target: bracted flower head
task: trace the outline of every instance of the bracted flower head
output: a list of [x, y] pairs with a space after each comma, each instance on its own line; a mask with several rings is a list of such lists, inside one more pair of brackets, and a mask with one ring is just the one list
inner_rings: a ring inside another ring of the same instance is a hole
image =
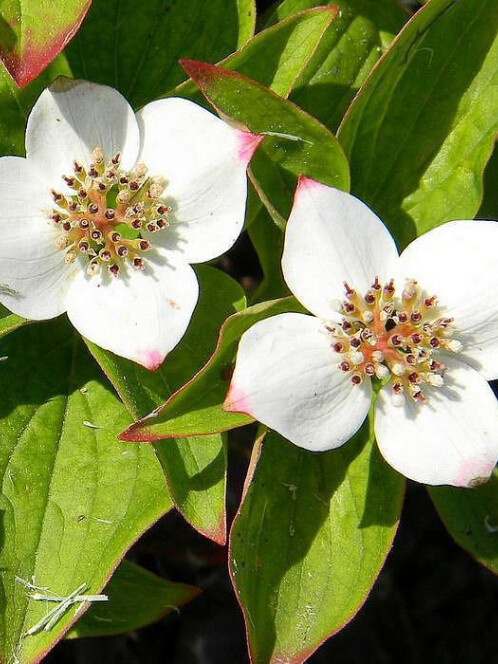
[[286, 232], [282, 265], [287, 285], [314, 316], [287, 312], [256, 324], [241, 338], [235, 371], [224, 408], [250, 414], [301, 447], [315, 451], [328, 450], [342, 445], [358, 430], [367, 415], [375, 385], [379, 388], [374, 411], [375, 436], [382, 455], [394, 468], [411, 479], [433, 485], [475, 486], [491, 475], [498, 457], [498, 403], [487, 381], [498, 377], [498, 224], [491, 221], [450, 221], [412, 242], [399, 257], [391, 235], [375, 214], [356, 197], [301, 177]]
[[92, 83], [60, 79], [41, 94], [28, 119], [26, 138], [26, 158], [10, 157], [0, 158], [0, 301], [13, 312], [30, 319], [49, 319], [66, 311], [71, 321], [86, 338], [105, 348], [154, 370], [184, 334], [198, 297], [197, 278], [189, 264], [209, 260], [221, 254], [233, 244], [242, 229], [247, 191], [246, 166], [261, 137], [233, 128], [189, 100], [170, 98], [150, 103], [136, 114], [116, 90]]

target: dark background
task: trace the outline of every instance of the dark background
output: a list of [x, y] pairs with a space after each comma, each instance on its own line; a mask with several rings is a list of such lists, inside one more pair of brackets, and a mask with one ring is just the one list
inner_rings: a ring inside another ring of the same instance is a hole
[[[353, 621], [326, 643], [308, 660], [310, 664], [348, 664], [449, 663], [491, 664], [498, 661], [498, 579], [479, 565], [454, 543], [444, 529], [423, 486], [409, 483], [400, 527], [391, 552], [368, 600]], [[46, 664], [156, 664], [244, 664], [248, 663], [243, 620], [227, 574], [227, 549], [213, 544], [194, 531], [173, 511], [147, 532], [133, 548], [128, 557], [161, 576], [199, 586], [204, 591], [198, 598], [156, 624], [123, 636], [62, 642], [45, 659]], [[245, 474], [252, 430], [233, 433], [230, 442], [228, 508], [231, 519], [237, 507]], [[246, 285], [256, 282], [260, 275], [259, 266], [247, 238], [243, 237], [223, 262], [223, 267]], [[261, 11], [272, 3], [265, 0], [257, 2]]]

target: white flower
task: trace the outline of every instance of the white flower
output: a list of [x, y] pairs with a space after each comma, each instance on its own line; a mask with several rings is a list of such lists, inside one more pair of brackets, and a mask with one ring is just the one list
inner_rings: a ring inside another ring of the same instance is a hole
[[30, 319], [49, 319], [66, 311], [71, 321], [84, 336], [102, 347], [155, 370], [184, 334], [198, 297], [198, 283], [191, 264], [216, 258], [233, 244], [242, 229], [247, 191], [246, 166], [261, 137], [234, 129], [194, 103], [177, 97], [152, 102], [135, 115], [126, 100], [113, 88], [85, 82], [60, 79], [41, 94], [28, 119], [26, 137], [26, 158], [10, 157], [0, 158], [0, 301], [13, 312]]
[[382, 455], [395, 469], [413, 480], [435, 485], [475, 486], [491, 475], [498, 457], [498, 403], [486, 380], [498, 378], [498, 224], [491, 221], [456, 221], [447, 223], [416, 239], [400, 256], [387, 229], [368, 207], [353, 196], [301, 177], [287, 228], [282, 265], [286, 281], [297, 298], [317, 317], [287, 312], [256, 324], [241, 338], [235, 371], [225, 406], [227, 410], [248, 413], [301, 447], [314, 451], [328, 450], [342, 445], [358, 430], [367, 415], [372, 397], [372, 380], [380, 387], [375, 405], [375, 435]]

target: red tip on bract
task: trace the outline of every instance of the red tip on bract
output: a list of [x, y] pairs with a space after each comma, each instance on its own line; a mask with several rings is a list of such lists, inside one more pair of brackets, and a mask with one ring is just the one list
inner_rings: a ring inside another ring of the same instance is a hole
[[246, 393], [233, 383], [230, 386], [223, 405], [223, 409], [228, 412], [243, 413], [251, 415]]
[[164, 356], [158, 350], [152, 349], [151, 350], [141, 351], [137, 353], [139, 363], [150, 371], [157, 371], [161, 365], [164, 360]]
[[300, 196], [311, 192], [325, 186], [317, 181], [312, 179], [305, 175], [301, 174], [298, 179], [297, 186], [294, 195], [294, 205], [298, 202]]
[[40, 74], [55, 58], [65, 47], [74, 36], [78, 30], [91, 4], [91, 0], [87, 0], [74, 21], [60, 29], [56, 34], [52, 34], [51, 29], [47, 29], [47, 23], [40, 20], [40, 34], [34, 34], [30, 28], [25, 31], [22, 41], [22, 50], [17, 49], [21, 39], [15, 41], [13, 47], [9, 49], [4, 45], [0, 45], [0, 58], [11, 77], [19, 88], [23, 88]]
[[247, 164], [251, 159], [254, 153], [265, 137], [263, 136], [236, 129], [240, 143], [239, 151], [238, 155], [241, 160], [242, 161]]
[[296, 188], [303, 190], [303, 189], [310, 190], [326, 186], [321, 183], [303, 174], [301, 174], [298, 179], [298, 187]]
[[455, 476], [453, 484], [458, 487], [471, 488], [476, 488], [488, 481], [496, 465], [495, 461], [491, 462], [482, 462], [480, 463], [472, 459], [462, 461]]

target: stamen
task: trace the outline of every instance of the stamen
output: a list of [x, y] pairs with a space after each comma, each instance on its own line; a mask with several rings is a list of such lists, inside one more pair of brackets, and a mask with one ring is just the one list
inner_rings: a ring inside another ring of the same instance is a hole
[[334, 338], [331, 344], [332, 349], [344, 359], [337, 365], [343, 373], [351, 373], [351, 382], [356, 385], [368, 378], [385, 381], [390, 375], [393, 404], [402, 406], [407, 398], [419, 404], [425, 404], [432, 388], [442, 388], [445, 383], [443, 373], [446, 367], [433, 356], [442, 349], [452, 352], [460, 352], [463, 344], [450, 336], [450, 329], [453, 319], [446, 317], [431, 318], [431, 314], [437, 302], [436, 296], [427, 297], [414, 279], [406, 280], [400, 300], [395, 299], [395, 285], [393, 279], [382, 286], [376, 276], [371, 287], [362, 297], [345, 281], [344, 285], [346, 298], [338, 308], [346, 316], [340, 324], [329, 324], [326, 328]]
[[77, 257], [77, 255], [74, 251], [70, 251], [65, 254], [64, 261], [67, 264], [73, 264]]
[[387, 366], [383, 364], [380, 364], [376, 366], [375, 373], [378, 379], [381, 380], [385, 379], [389, 374], [389, 370]]
[[136, 270], [137, 269], [143, 270], [145, 267], [144, 261], [140, 258], [134, 258], [133, 261], [133, 266]]
[[376, 369], [375, 370], [375, 366], [373, 363], [369, 363], [364, 366], [364, 371], [366, 375], [371, 376], [375, 375]]
[[[161, 200], [166, 184], [165, 178], [147, 175], [147, 165], [140, 163], [129, 173], [120, 170], [121, 155], [118, 151], [107, 162], [102, 148], [98, 146], [92, 151], [91, 162], [87, 169], [78, 161], [73, 161], [73, 173], [63, 175], [63, 180], [73, 191], [66, 196], [54, 190], [50, 191], [56, 207], [49, 214], [49, 218], [65, 235], [56, 238], [56, 247], [61, 250], [71, 249], [62, 258], [67, 263], [73, 263], [78, 256], [87, 258], [86, 272], [92, 276], [100, 273], [103, 264], [113, 277], [126, 276], [125, 265], [140, 270], [145, 269], [145, 261], [140, 254], [151, 251], [151, 243], [141, 235], [142, 227], [154, 233], [170, 226], [167, 216], [172, 209]], [[123, 224], [130, 230], [124, 231]]]
[[410, 301], [414, 299], [417, 294], [418, 289], [417, 286], [417, 281], [413, 279], [408, 279], [405, 284], [404, 288], [402, 292], [402, 299], [405, 301]]
[[402, 383], [398, 382], [394, 382], [392, 386], [392, 401], [394, 406], [398, 407], [403, 406], [405, 402], [404, 389]]
[[364, 361], [364, 357], [363, 353], [359, 352], [355, 352], [351, 354], [351, 360], [355, 366], [361, 365]]
[[61, 250], [66, 249], [69, 245], [70, 244], [69, 239], [65, 236], [59, 236], [56, 240], [56, 247]]

